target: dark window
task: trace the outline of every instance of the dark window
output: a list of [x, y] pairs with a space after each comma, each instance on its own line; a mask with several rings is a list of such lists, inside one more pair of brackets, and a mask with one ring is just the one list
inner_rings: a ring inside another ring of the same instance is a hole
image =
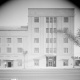
[[57, 21], [57, 17], [54, 17], [54, 23], [58, 22]]
[[54, 43], [56, 43], [56, 38], [54, 38]]
[[34, 17], [34, 22], [39, 22], [39, 17]]
[[18, 38], [17, 41], [18, 39], [18, 43], [22, 43], [22, 38]]
[[68, 17], [64, 17], [64, 22], [68, 22]]
[[53, 48], [50, 48], [50, 53], [53, 53]]
[[49, 23], [49, 17], [46, 17], [46, 23]]
[[66, 59], [64, 60], [63, 61], [63, 66], [68, 66], [68, 60]]
[[54, 27], [54, 33], [58, 32], [57, 31], [56, 27], [55, 29]]
[[68, 32], [68, 28], [64, 28], [64, 33], [67, 32]]
[[53, 23], [53, 17], [50, 17], [50, 23]]

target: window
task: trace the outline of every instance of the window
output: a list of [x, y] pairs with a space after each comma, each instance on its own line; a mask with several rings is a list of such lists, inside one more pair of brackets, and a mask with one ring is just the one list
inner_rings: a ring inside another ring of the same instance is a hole
[[39, 22], [39, 17], [34, 17], [34, 22]]
[[18, 61], [18, 66], [22, 66], [22, 60], [20, 59], [16, 60]]
[[46, 33], [49, 33], [49, 28], [46, 28]]
[[18, 48], [18, 53], [22, 53], [23, 51], [23, 49], [22, 48]]
[[22, 38], [18, 38], [18, 43], [22, 43]]
[[46, 17], [46, 23], [49, 23], [49, 17]]
[[50, 17], [50, 23], [53, 23], [53, 17]]
[[68, 61], [69, 60], [65, 59], [63, 61], [63, 66], [68, 66]]
[[7, 53], [11, 53], [11, 48], [9, 46], [7, 49]]
[[11, 43], [11, 38], [7, 38], [7, 43]]
[[64, 22], [68, 22], [68, 17], [64, 17]]
[[49, 53], [49, 48], [46, 48], [46, 53]]
[[56, 27], [55, 29], [54, 27], [54, 33], [58, 32], [57, 31]]
[[39, 53], [39, 48], [34, 48], [34, 53]]
[[50, 38], [50, 43], [53, 43], [53, 38]]
[[34, 66], [39, 66], [39, 59], [34, 59]]
[[55, 49], [54, 47], [54, 53], [58, 52], [57, 51], [56, 47]]
[[50, 28], [50, 33], [53, 33], [53, 28]]
[[56, 43], [56, 38], [54, 38], [54, 43]]
[[64, 43], [68, 43], [68, 38], [64, 38]]
[[49, 43], [49, 38], [46, 38], [46, 43]]
[[37, 33], [39, 33], [39, 28], [34, 28], [34, 32]]
[[53, 48], [50, 48], [50, 53], [53, 53]]
[[54, 17], [54, 23], [58, 22], [57, 21], [57, 17]]
[[68, 48], [64, 48], [64, 53], [68, 53]]
[[39, 38], [34, 38], [34, 43], [39, 43]]

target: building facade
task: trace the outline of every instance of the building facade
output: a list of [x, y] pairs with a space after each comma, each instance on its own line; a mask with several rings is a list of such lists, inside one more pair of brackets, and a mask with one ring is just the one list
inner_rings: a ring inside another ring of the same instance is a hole
[[0, 29], [0, 68], [27, 68], [25, 69], [30, 68], [72, 68], [73, 66], [73, 61], [72, 56], [74, 56], [74, 43], [71, 41], [69, 39], [64, 33], [61, 34], [56, 31], [59, 30], [67, 30], [72, 34], [74, 34], [74, 9], [70, 8], [29, 8], [28, 11], [28, 27], [24, 27], [11, 29], [7, 28], [8, 29], [2, 28], [4, 29]]

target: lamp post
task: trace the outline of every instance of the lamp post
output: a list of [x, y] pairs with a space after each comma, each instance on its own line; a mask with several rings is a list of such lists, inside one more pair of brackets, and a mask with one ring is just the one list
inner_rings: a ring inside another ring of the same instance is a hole
[[25, 68], [25, 56], [27, 53], [27, 51], [23, 51], [24, 59], [24, 70]]

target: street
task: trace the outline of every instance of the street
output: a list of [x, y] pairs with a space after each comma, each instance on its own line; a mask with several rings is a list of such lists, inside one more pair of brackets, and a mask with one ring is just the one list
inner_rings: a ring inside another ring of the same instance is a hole
[[80, 69], [37, 69], [23, 70], [25, 69], [21, 70], [11, 70], [7, 69], [9, 70], [0, 70], [0, 80], [80, 80]]

